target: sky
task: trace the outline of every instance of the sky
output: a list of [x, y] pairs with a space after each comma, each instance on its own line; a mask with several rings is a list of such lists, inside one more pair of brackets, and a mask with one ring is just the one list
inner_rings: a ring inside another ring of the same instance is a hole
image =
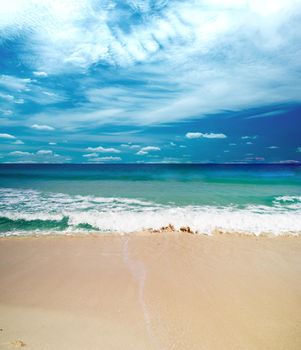
[[295, 0], [44, 0], [0, 0], [0, 163], [250, 163], [301, 163], [301, 0]]

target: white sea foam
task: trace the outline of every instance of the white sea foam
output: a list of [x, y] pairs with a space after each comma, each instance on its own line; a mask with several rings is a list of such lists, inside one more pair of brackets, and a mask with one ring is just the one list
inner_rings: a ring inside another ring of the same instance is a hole
[[177, 229], [183, 226], [190, 226], [192, 230], [196, 231], [200, 233], [210, 234], [216, 229], [222, 229], [228, 231], [243, 231], [258, 234], [265, 232], [280, 234], [288, 231], [293, 232], [301, 231], [301, 218], [300, 214], [292, 213], [266, 213], [262, 214], [251, 212], [248, 209], [234, 210], [228, 208], [202, 207], [193, 209], [188, 207], [182, 208], [169, 208], [158, 210], [135, 212], [128, 212], [92, 213], [72, 213], [70, 216], [70, 223], [75, 226], [83, 222], [103, 230], [121, 231], [128, 232], [152, 228], [155, 229], [172, 224]]
[[281, 197], [276, 197], [273, 202], [274, 206], [278, 208], [286, 208], [292, 210], [301, 210], [301, 196], [279, 196]]
[[297, 201], [301, 203], [301, 196], [280, 196], [275, 198], [275, 201], [284, 202], [293, 202]]
[[32, 221], [37, 220], [50, 221], [60, 221], [66, 217], [68, 221], [66, 231], [77, 231], [84, 225], [90, 225], [91, 229], [106, 231], [132, 232], [147, 229], [158, 229], [169, 224], [175, 225], [176, 230], [183, 226], [189, 226], [194, 231], [210, 235], [216, 229], [221, 229], [227, 231], [233, 231], [248, 232], [256, 234], [267, 232], [277, 235], [288, 232], [301, 232], [301, 197], [295, 196], [286, 196], [274, 198], [272, 206], [258, 205], [248, 205], [242, 208], [234, 206], [221, 207], [215, 206], [187, 206], [163, 205], [138, 199], [122, 198], [107, 198], [88, 196], [72, 196], [64, 194], [44, 193], [30, 190], [0, 189], [0, 217], [12, 220], [19, 220]]

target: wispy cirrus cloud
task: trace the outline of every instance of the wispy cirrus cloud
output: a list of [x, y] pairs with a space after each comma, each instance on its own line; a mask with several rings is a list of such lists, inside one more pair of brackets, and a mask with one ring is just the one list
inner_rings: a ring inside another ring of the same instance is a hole
[[[108, 0], [100, 3], [93, 0], [84, 0], [73, 2], [66, 0], [57, 1], [49, 0], [33, 0], [23, 1], [13, 0], [8, 4], [3, 4], [0, 29], [2, 36], [11, 38], [25, 30], [30, 30], [35, 40], [32, 44], [32, 50], [39, 49], [40, 60], [37, 64], [45, 63], [47, 57], [49, 63], [61, 66], [65, 64], [84, 67], [100, 61], [105, 61], [109, 63], [128, 64], [148, 59], [150, 55], [158, 52], [160, 48], [171, 48], [175, 45], [189, 41], [190, 52], [208, 51], [227, 34], [237, 31], [244, 24], [250, 27], [249, 32], [253, 29], [255, 38], [256, 29], [260, 29], [259, 35], [264, 39], [268, 36], [273, 35], [271, 42], [259, 43], [265, 47], [279, 45], [281, 38], [279, 33], [275, 33], [275, 29], [281, 26], [287, 19], [299, 12], [299, 2], [292, 0], [288, 1], [280, 0], [272, 1], [266, 0], [224, 1], [220, 0], [210, 1], [142, 1], [125, 1], [122, 6], [119, 1]], [[139, 17], [140, 21], [131, 20], [134, 14]], [[257, 43], [261, 38], [257, 36]]]
[[[250, 123], [260, 123], [263, 118], [274, 119], [289, 111], [290, 107], [301, 103], [300, 53], [301, 49], [301, 5], [299, 0], [210, 0], [185, 0], [181, 1], [149, 0], [100, 0], [11, 0], [1, 2], [0, 21], [0, 47], [3, 51], [5, 69], [0, 77], [0, 125], [6, 127], [5, 131], [27, 141], [20, 133], [22, 128], [36, 138], [43, 134], [32, 131], [54, 131], [57, 140], [65, 135], [78, 142], [80, 160], [87, 139], [106, 148], [130, 141], [136, 144], [168, 145], [175, 138], [162, 137], [162, 143], [148, 134], [145, 141], [143, 135], [116, 134], [125, 126], [141, 130], [209, 117], [215, 114], [225, 115], [242, 111], [253, 111], [243, 117]], [[189, 138], [223, 138], [222, 134], [198, 133], [202, 135]], [[131, 153], [131, 147], [120, 146], [129, 157], [138, 152], [152, 152], [139, 149]], [[227, 128], [222, 128], [231, 142], [237, 142], [241, 135], [232, 140]], [[15, 67], [6, 57], [13, 57], [21, 66]], [[201, 126], [184, 130], [217, 130]], [[101, 132], [106, 126], [111, 127], [115, 133], [105, 132]], [[245, 135], [259, 132], [244, 130]], [[90, 153], [105, 153], [95, 150], [91, 147]], [[274, 139], [264, 145], [274, 144]], [[161, 153], [167, 152], [167, 146]]]
[[28, 91], [30, 90], [29, 85], [32, 81], [31, 79], [27, 78], [20, 78], [15, 76], [7, 75], [1, 75], [0, 78], [0, 87], [2, 87], [8, 90], [11, 90], [19, 92], [24, 91]]
[[[77, 95], [82, 102], [70, 106], [62, 112], [60, 108], [44, 109], [42, 113], [30, 117], [35, 124], [38, 118], [46, 125], [55, 113], [65, 128], [78, 128], [93, 121], [100, 125], [108, 123], [123, 123], [145, 125], [179, 121], [184, 119], [203, 116], [228, 110], [240, 110], [260, 105], [301, 102], [299, 71], [301, 67], [299, 57], [301, 29], [296, 25], [301, 15], [301, 4], [295, 0], [261, 0], [224, 1], [220, 0], [148, 1], [126, 1], [122, 3], [112, 0], [100, 2], [93, 0], [70, 1], [38, 0], [19, 1], [13, 0], [3, 5], [0, 17], [0, 35], [3, 41], [28, 33], [24, 39], [27, 50], [20, 50], [21, 60], [32, 68], [34, 77], [45, 80], [49, 75], [87, 71], [96, 64], [105, 64], [114, 74], [100, 86], [97, 74], [102, 75], [101, 71], [82, 79], [79, 86], [84, 86], [83, 92], [78, 88]], [[39, 84], [31, 79], [2, 75], [0, 85], [23, 91]], [[39, 104], [59, 103], [65, 99], [60, 94], [40, 88], [33, 96], [29, 92], [27, 98]], [[139, 84], [114, 83], [116, 67], [120, 78], [135, 80]], [[271, 115], [267, 112], [260, 115]]]
[[[21, 78], [14, 75], [0, 75], [0, 98], [1, 106], [0, 115], [11, 120], [11, 124], [15, 122], [10, 117], [14, 114], [18, 116], [24, 114], [24, 110], [26, 111], [28, 107], [32, 110], [32, 106], [54, 105], [67, 100], [66, 93], [50, 84], [49, 86], [39, 82], [35, 79], [27, 78]], [[43, 72], [33, 72], [36, 73], [40, 73], [39, 78]], [[1, 49], [1, 40], [0, 42], [0, 51]], [[21, 105], [27, 105], [25, 108]]]
[[14, 96], [7, 94], [0, 93], [0, 99], [7, 100], [5, 101], [12, 102], [18, 104], [22, 104], [24, 103], [24, 99], [16, 99]]

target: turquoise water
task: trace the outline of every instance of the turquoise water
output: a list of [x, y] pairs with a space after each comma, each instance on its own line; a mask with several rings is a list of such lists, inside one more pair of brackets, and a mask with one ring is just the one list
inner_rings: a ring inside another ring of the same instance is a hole
[[159, 228], [170, 223], [178, 227], [187, 225], [199, 232], [210, 233], [216, 228], [245, 231], [257, 233], [268, 231], [277, 234], [288, 231], [301, 231], [301, 165], [158, 165], [152, 164], [136, 165], [27, 165], [15, 164], [7, 165], [1, 164], [0, 169], [0, 234], [25, 234], [30, 231], [45, 232], [92, 231], [120, 231], [129, 232], [149, 228]]

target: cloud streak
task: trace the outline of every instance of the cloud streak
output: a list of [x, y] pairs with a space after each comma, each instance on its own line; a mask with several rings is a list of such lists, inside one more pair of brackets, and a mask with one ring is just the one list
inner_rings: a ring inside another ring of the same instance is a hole
[[90, 147], [86, 148], [86, 150], [91, 152], [106, 153], [120, 153], [120, 150], [119, 150], [115, 148], [107, 148], [100, 146], [96, 147]]
[[122, 160], [121, 157], [109, 156], [105, 156], [107, 157], [103, 157], [91, 158], [90, 157], [89, 162], [98, 162], [96, 163], [101, 162], [99, 163], [104, 162], [110, 162], [114, 161], [112, 162], [120, 161]]
[[209, 133], [193, 132], [189, 132], [187, 133], [186, 134], [186, 138], [191, 139], [199, 139], [203, 138], [210, 139], [224, 139], [228, 137], [224, 134], [220, 133]]
[[5, 133], [1, 133], [0, 136], [0, 140], [1, 138], [4, 139], [13, 139], [17, 138], [13, 135]]
[[135, 154], [140, 155], [146, 155], [150, 152], [162, 151], [160, 150], [162, 149], [156, 146], [146, 146], [142, 148]]
[[31, 124], [31, 128], [36, 130], [43, 131], [54, 131], [55, 129], [55, 128], [48, 125], [34, 124], [32, 126]]

